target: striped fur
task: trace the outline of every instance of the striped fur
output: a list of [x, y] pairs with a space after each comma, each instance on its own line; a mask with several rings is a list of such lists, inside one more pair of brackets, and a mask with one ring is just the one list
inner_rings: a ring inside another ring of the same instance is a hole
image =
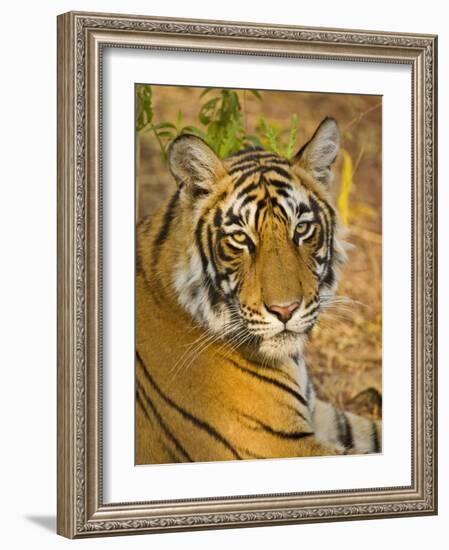
[[[345, 254], [338, 217], [329, 197], [330, 167], [338, 151], [339, 136], [336, 122], [327, 118], [291, 163], [266, 150], [250, 148], [222, 161], [196, 136], [181, 136], [171, 145], [168, 164], [179, 186], [159, 212], [139, 225], [137, 236], [136, 313], [136, 460], [137, 464], [266, 458], [379, 452], [381, 448], [380, 424], [340, 410], [317, 399], [303, 359], [303, 347], [320, 313], [332, 300]], [[295, 304], [290, 319], [279, 315], [289, 304]]]

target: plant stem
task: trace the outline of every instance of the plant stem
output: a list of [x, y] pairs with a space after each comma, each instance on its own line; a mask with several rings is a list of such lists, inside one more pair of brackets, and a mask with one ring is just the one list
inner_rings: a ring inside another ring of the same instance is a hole
[[167, 158], [167, 156], [166, 151], [160, 138], [152, 123], [149, 124], [149, 129], [153, 132], [158, 142], [160, 148], [163, 155], [164, 160], [168, 159]]
[[246, 95], [247, 91], [245, 90], [243, 90], [243, 97], [242, 101], [243, 105], [243, 116], [244, 130], [246, 135], [248, 133], [247, 128], [247, 116], [246, 105], [247, 107], [246, 100]]
[[363, 118], [365, 116], [371, 112], [381, 107], [382, 103], [380, 102], [361, 113], [348, 122], [345, 126], [343, 130], [344, 131], [348, 130], [349, 128], [355, 124], [358, 124]]

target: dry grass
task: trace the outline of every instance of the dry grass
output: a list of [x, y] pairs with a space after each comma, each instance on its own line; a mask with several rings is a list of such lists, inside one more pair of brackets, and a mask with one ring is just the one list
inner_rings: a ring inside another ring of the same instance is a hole
[[[373, 393], [364, 391], [372, 387], [381, 393], [382, 368], [381, 251], [382, 240], [381, 151], [381, 98], [376, 96], [283, 92], [262, 92], [263, 103], [249, 93], [241, 94], [245, 112], [245, 124], [248, 132], [254, 132], [261, 113], [281, 128], [288, 128], [291, 115], [297, 113], [299, 121], [298, 148], [309, 138], [324, 116], [334, 116], [339, 123], [342, 132], [344, 149], [348, 152], [354, 172], [346, 202], [348, 223], [347, 228], [347, 240], [353, 245], [348, 254], [348, 261], [341, 273], [338, 295], [350, 298], [351, 302], [325, 314], [312, 332], [311, 340], [306, 353], [308, 364], [320, 396], [345, 408], [378, 418], [381, 412]], [[164, 198], [173, 190], [174, 184], [164, 164], [154, 135], [142, 132], [138, 137], [137, 187], [137, 217], [140, 218], [153, 212]], [[175, 120], [180, 107], [183, 113], [183, 124], [198, 124], [197, 117], [201, 88], [153, 87], [154, 122]], [[341, 154], [335, 165], [335, 198], [339, 195], [343, 163]]]

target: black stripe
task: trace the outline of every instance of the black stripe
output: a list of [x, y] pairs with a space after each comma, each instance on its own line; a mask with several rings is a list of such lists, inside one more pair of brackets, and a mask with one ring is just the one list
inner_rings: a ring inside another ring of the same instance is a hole
[[314, 218], [318, 220], [319, 218], [320, 220], [320, 214], [321, 210], [320, 205], [317, 199], [313, 196], [311, 197], [310, 198], [310, 205], [312, 210], [314, 214]]
[[291, 405], [283, 403], [278, 401], [277, 403], [281, 406], [291, 411], [298, 416], [307, 423], [310, 423], [310, 418], [306, 418], [297, 408]]
[[327, 263], [327, 257], [325, 257], [315, 256], [314, 259], [317, 264], [321, 266], [322, 265]]
[[195, 416], [177, 404], [161, 390], [152, 377], [138, 352], [136, 352], [138, 360], [139, 360], [143, 368], [144, 375], [162, 399], [175, 410], [184, 418], [188, 420], [198, 428], [203, 430], [229, 450], [236, 459], [241, 459], [241, 457], [224, 436], [221, 435], [215, 428], [205, 421]]
[[[299, 389], [299, 385], [296, 379], [294, 378], [288, 373], [280, 369], [281, 368], [274, 367], [270, 365], [263, 365], [263, 367], [260, 367], [264, 370], [267, 370], [275, 372], [286, 379], [293, 384]], [[270, 323], [265, 323], [268, 324]]]
[[240, 209], [242, 209], [249, 203], [257, 199], [257, 195], [251, 194], [250, 194], [243, 200], [240, 206]]
[[[248, 151], [242, 151], [242, 157], [232, 163], [232, 169], [236, 168], [237, 166], [250, 161], [257, 162], [261, 160], [269, 160], [275, 162], [280, 162], [288, 167], [288, 161], [282, 159], [276, 155], [272, 153], [259, 148]], [[244, 154], [246, 153], [253, 152], [253, 154]]]
[[264, 431], [279, 438], [283, 439], [292, 440], [296, 440], [301, 439], [308, 436], [314, 435], [314, 432], [306, 431], [308, 432], [300, 431], [293, 431], [289, 432], [281, 430], [276, 430], [271, 426], [255, 418], [250, 415], [243, 413], [239, 413], [244, 417], [250, 420], [256, 424]]
[[[302, 202], [302, 203], [299, 204], [297, 208], [297, 214], [299, 218], [300, 218], [302, 214], [309, 213], [312, 211], [307, 204]], [[316, 217], [316, 212], [315, 215]]]
[[324, 284], [330, 287], [334, 284], [335, 280], [335, 276], [333, 268], [330, 266], [329, 265], [325, 276], [322, 281], [322, 284]]
[[255, 226], [257, 232], [259, 229], [259, 222], [261, 214], [264, 208], [266, 207], [267, 203], [267, 197], [263, 199], [259, 200], [256, 207], [255, 220]]
[[281, 180], [273, 179], [269, 178], [265, 181], [267, 181], [268, 185], [277, 188], [275, 189], [280, 189], [292, 191], [292, 187], [291, 183], [285, 182]]
[[141, 254], [139, 248], [136, 247], [135, 260], [135, 266], [136, 274], [143, 273], [143, 268]]
[[227, 157], [228, 159], [232, 159], [252, 152], [263, 151], [265, 150], [260, 146], [258, 146], [250, 145], [250, 146], [235, 152]]
[[146, 418], [152, 427], [154, 425], [153, 421], [150, 416], [148, 412], [138, 391], [136, 391], [136, 402], [141, 408]]
[[[280, 220], [284, 219], [289, 219], [288, 215], [285, 209], [282, 204], [278, 201], [276, 197], [272, 197], [271, 196], [270, 201], [273, 208], [277, 208], [280, 210], [281, 214]], [[274, 213], [276, 217], [280, 218], [278, 213]]]
[[332, 286], [335, 280], [334, 270], [332, 265], [333, 263], [333, 239], [334, 229], [335, 225], [333, 212], [328, 207], [326, 211], [327, 215], [330, 217], [329, 228], [328, 226], [327, 254], [328, 262], [327, 271], [326, 275], [324, 279], [324, 284]]
[[335, 222], [335, 214], [333, 208], [325, 200], [320, 198], [315, 194], [310, 197], [310, 204], [313, 211], [316, 217], [319, 218], [321, 213], [327, 213], [330, 219], [330, 225], [332, 226]]
[[237, 224], [235, 225], [243, 226], [244, 224], [241, 218], [234, 213], [233, 208], [232, 206], [228, 211], [227, 210], [225, 224], [228, 225]]
[[168, 205], [163, 217], [163, 222], [158, 234], [155, 239], [154, 244], [156, 246], [160, 246], [167, 238], [170, 230], [171, 224], [174, 218], [176, 206], [180, 195], [180, 190], [178, 189], [173, 195]]
[[[271, 323], [267, 321], [258, 320], [246, 319], [245, 322], [249, 325], [253, 327], [261, 327], [265, 328], [267, 326], [265, 325], [270, 325]], [[260, 367], [262, 370], [266, 370], [268, 368], [265, 366], [260, 365]]]
[[199, 251], [203, 267], [203, 271], [207, 274], [208, 259], [205, 254], [204, 249], [202, 243], [202, 229], [204, 225], [204, 220], [200, 218], [195, 229], [195, 239], [197, 247]]
[[[254, 168], [259, 169], [263, 171], [271, 170], [272, 165], [280, 165], [288, 169], [289, 165], [288, 161], [287, 161], [275, 156], [265, 155], [260, 155], [254, 156], [247, 157], [243, 159], [236, 163], [229, 169], [228, 174], [233, 175], [239, 171], [250, 170]], [[260, 163], [261, 159], [262, 161], [266, 161], [270, 164], [266, 165]]]
[[217, 247], [217, 252], [219, 257], [224, 261], [232, 261], [234, 258], [230, 256], [228, 256], [224, 250], [221, 242], [219, 241], [218, 240]]
[[295, 213], [295, 204], [292, 198], [291, 197], [287, 197], [289, 198], [286, 198], [286, 201], [293, 213], [294, 211]]
[[288, 169], [290, 166], [290, 165], [289, 161], [280, 157], [276, 156], [268, 157], [269, 156], [265, 157], [261, 157], [264, 159], [269, 159], [270, 164], [274, 164], [282, 166], [284, 166]]
[[220, 208], [218, 206], [217, 208], [214, 215], [214, 224], [217, 228], [221, 227], [222, 223], [222, 212]]
[[377, 427], [375, 423], [375, 422], [372, 421], [372, 441], [374, 449], [373, 452], [378, 453], [381, 451], [380, 444], [377, 431]]
[[228, 281], [229, 279], [228, 275], [226, 273], [218, 272], [217, 271], [216, 278], [217, 284], [221, 284], [224, 281]]
[[140, 271], [142, 272], [136, 273], [136, 279], [138, 278], [137, 277], [141, 276], [146, 289], [149, 292], [156, 303], [156, 304], [161, 305], [161, 301], [160, 297], [156, 292], [154, 286], [154, 284], [151, 284], [144, 270]]
[[248, 237], [247, 236], [246, 244], [250, 253], [250, 254], [254, 255], [256, 251], [256, 247], [253, 241]]
[[291, 180], [291, 173], [287, 170], [276, 165], [272, 165], [268, 167], [267, 166], [265, 171], [272, 171], [281, 176], [286, 178], [287, 179]]
[[[194, 462], [194, 461], [183, 447], [179, 441], [170, 430], [167, 425], [163, 420], [160, 414], [157, 410], [155, 406], [149, 398], [147, 394], [141, 384], [137, 384], [144, 398], [147, 405], [151, 410], [158, 421], [161, 427], [168, 438], [173, 444], [178, 451], [190, 462]], [[139, 361], [143, 364], [137, 352], [137, 357]], [[144, 367], [144, 373], [146, 370]]]
[[306, 311], [304, 314], [302, 318], [303, 320], [307, 318], [315, 313], [319, 310], [320, 306], [320, 305], [318, 302], [310, 311]]
[[239, 191], [237, 195], [236, 196], [236, 200], [239, 199], [246, 194], [256, 189], [260, 186], [260, 182], [258, 181], [250, 184], [246, 187]]
[[195, 232], [195, 239], [197, 248], [199, 252], [202, 263], [204, 276], [206, 280], [207, 290], [212, 307], [214, 306], [222, 300], [214, 285], [214, 283], [209, 274], [207, 269], [209, 261], [205, 253], [202, 241], [202, 229], [204, 224], [204, 220], [200, 219], [196, 227]]
[[[324, 243], [324, 228], [319, 223], [318, 228], [320, 233], [319, 234], [318, 242], [315, 244], [316, 250], [320, 250]], [[311, 235], [312, 237], [313, 235], [313, 230]]]
[[239, 177], [234, 184], [234, 189], [236, 189], [245, 183], [248, 178], [252, 175], [260, 171], [260, 167], [257, 166], [257, 167], [250, 170], [244, 173], [240, 176]]
[[353, 438], [352, 429], [347, 417], [345, 413], [334, 407], [335, 414], [337, 425], [337, 435], [339, 442], [343, 445], [346, 450], [352, 449], [354, 443]]
[[172, 451], [164, 442], [165, 441], [160, 440], [161, 445], [166, 453], [168, 454], [171, 460], [171, 463], [177, 463], [181, 462], [180, 460]]
[[241, 253], [242, 249], [229, 242], [227, 242], [227, 247], [234, 251], [236, 253]]
[[153, 242], [152, 251], [152, 266], [151, 268], [152, 274], [155, 280], [158, 278], [157, 271], [162, 246], [168, 237], [171, 225], [175, 215], [176, 208], [180, 194], [180, 189], [178, 189], [171, 198], [164, 213], [161, 227]]
[[[165, 443], [162, 439], [159, 439], [159, 441], [162, 446], [171, 459], [172, 463], [177, 463], [181, 462], [181, 461], [178, 456], [175, 455], [172, 451]], [[136, 400], [137, 402], [140, 406], [143, 411], [145, 416], [152, 426], [153, 426], [153, 421], [150, 417], [146, 408], [138, 391], [136, 391]], [[141, 391], [145, 392], [144, 391], [143, 388]]]
[[324, 220], [326, 224], [322, 223], [323, 238], [324, 240], [324, 232], [327, 228], [326, 234], [327, 232], [327, 267], [326, 272], [320, 283], [320, 286], [325, 285], [332, 286], [335, 281], [335, 275], [333, 267], [333, 235], [335, 224], [335, 213], [328, 203], [316, 197], [311, 197], [310, 200], [311, 207], [315, 214], [319, 219]]
[[229, 168], [228, 173], [229, 175], [233, 175], [237, 172], [248, 170], [249, 170], [256, 167], [256, 163], [255, 162], [250, 160], [250, 161], [243, 160], [243, 161], [238, 163], [230, 169]]
[[268, 457], [261, 455], [259, 455], [249, 450], [248, 448], [239, 446], [237, 448], [244, 454], [248, 455], [250, 458], [259, 459], [265, 459]]
[[212, 266], [214, 270], [215, 275], [217, 274], [218, 270], [218, 268], [216, 264], [215, 253], [213, 243], [213, 238], [212, 231], [210, 225], [208, 225], [207, 228], [207, 239], [210, 258], [209, 259]]
[[[276, 194], [283, 197], [287, 199], [291, 199], [292, 197], [291, 193], [286, 190], [282, 189], [278, 189], [277, 191], [276, 189]], [[292, 206], [293, 205], [289, 204], [290, 208], [293, 210]]]
[[286, 392], [290, 394], [296, 398], [301, 404], [307, 407], [308, 406], [307, 402], [303, 396], [297, 391], [296, 391], [285, 384], [269, 377], [241, 366], [232, 359], [228, 358], [227, 360], [236, 368], [268, 384], [273, 385], [281, 390]]
[[190, 194], [193, 199], [199, 199], [199, 198], [209, 194], [209, 191], [197, 185], [192, 185], [189, 189]]

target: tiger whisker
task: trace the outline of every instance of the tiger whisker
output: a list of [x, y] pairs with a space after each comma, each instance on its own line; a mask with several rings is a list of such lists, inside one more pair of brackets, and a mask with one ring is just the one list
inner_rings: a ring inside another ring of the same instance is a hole
[[214, 333], [210, 331], [207, 331], [197, 339], [196, 345], [185, 353], [183, 355], [172, 368], [170, 371], [174, 376], [178, 374], [183, 370], [187, 369], [193, 362], [196, 358], [215, 342], [230, 334], [237, 328], [234, 323], [225, 324], [223, 331], [219, 333]]

